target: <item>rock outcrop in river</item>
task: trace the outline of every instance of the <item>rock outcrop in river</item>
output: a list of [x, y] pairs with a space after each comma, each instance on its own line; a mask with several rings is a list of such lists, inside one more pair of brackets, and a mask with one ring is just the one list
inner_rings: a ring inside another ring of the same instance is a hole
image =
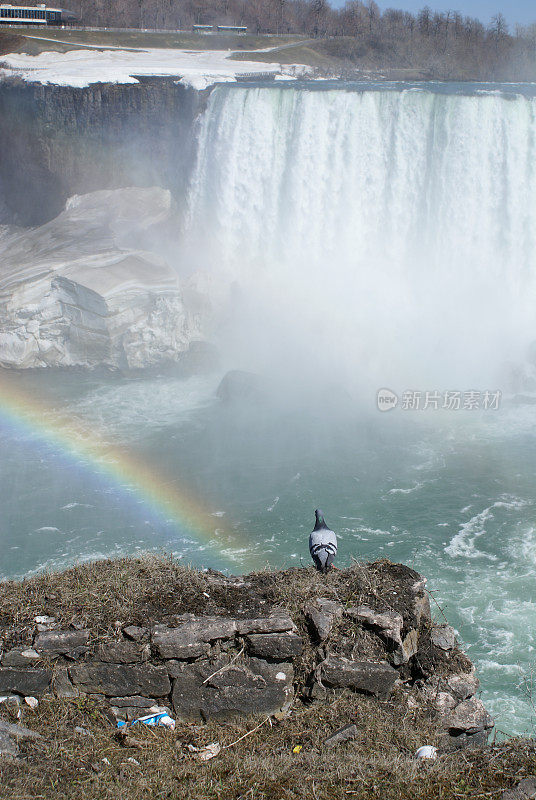
[[63, 212], [55, 219], [38, 228], [23, 230], [6, 226], [0, 230], [0, 366], [13, 368], [66, 367], [76, 366], [89, 367], [103, 366], [124, 369], [141, 368], [175, 362], [187, 351], [192, 340], [200, 338], [197, 319], [186, 310], [176, 273], [164, 259], [149, 248], [157, 243], [166, 225], [174, 223], [175, 215], [174, 204], [169, 191], [152, 188], [102, 191], [71, 198]]

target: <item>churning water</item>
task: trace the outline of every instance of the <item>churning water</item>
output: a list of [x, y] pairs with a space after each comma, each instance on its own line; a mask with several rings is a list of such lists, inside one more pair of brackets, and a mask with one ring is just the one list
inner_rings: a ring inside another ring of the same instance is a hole
[[[162, 507], [151, 506], [138, 486], [104, 477], [82, 451], [66, 454], [53, 439], [2, 424], [2, 576], [12, 576], [85, 558], [162, 548], [196, 564], [235, 569], [308, 564], [307, 539], [315, 507], [321, 506], [340, 538], [339, 563], [384, 557], [410, 564], [428, 577], [428, 586], [478, 666], [485, 700], [502, 731], [531, 731], [531, 711], [517, 685], [534, 660], [536, 540], [535, 507], [536, 449], [533, 362], [536, 263], [536, 100], [527, 88], [490, 86], [368, 87], [350, 85], [310, 86], [216, 87], [199, 122], [199, 142], [177, 268], [185, 275], [203, 270], [214, 297], [213, 337], [222, 353], [221, 373], [182, 380], [169, 376], [134, 379], [65, 376], [60, 387], [53, 375], [17, 376], [17, 392], [48, 397], [46, 413], [66, 415], [113, 442], [199, 500], [214, 521], [212, 537], [199, 538]], [[225, 370], [249, 369], [262, 377], [249, 401], [225, 404], [215, 399], [215, 390]], [[381, 414], [376, 407], [376, 391], [387, 387], [399, 397], [396, 409]], [[230, 552], [224, 531], [235, 533], [241, 545]], [[461, 403], [442, 411], [447, 391]]]

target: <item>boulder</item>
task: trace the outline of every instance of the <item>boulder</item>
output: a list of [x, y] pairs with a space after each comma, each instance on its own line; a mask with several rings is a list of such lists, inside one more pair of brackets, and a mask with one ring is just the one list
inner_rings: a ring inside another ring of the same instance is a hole
[[149, 628], [132, 625], [123, 628], [123, 632], [126, 637], [131, 640], [137, 642], [148, 641], [150, 633]]
[[150, 655], [150, 649], [149, 645], [142, 645], [135, 642], [121, 641], [123, 642], [110, 642], [99, 645], [97, 652], [97, 659], [102, 662], [121, 664], [126, 664], [137, 663], [147, 661]]
[[5, 667], [26, 667], [35, 664], [42, 657], [33, 648], [27, 647], [18, 647], [10, 650], [4, 654], [1, 659], [1, 665]]
[[235, 620], [228, 618], [222, 617], [220, 618], [199, 618], [186, 621], [178, 627], [171, 628], [158, 624], [153, 630], [151, 639], [158, 656], [164, 659], [189, 659], [207, 655], [210, 650], [210, 642], [232, 638], [237, 630], [237, 625]]
[[454, 648], [456, 644], [456, 639], [454, 629], [446, 624], [444, 625], [433, 625], [431, 632], [431, 640], [433, 644], [443, 650], [448, 651]]
[[460, 701], [470, 698], [475, 695], [479, 687], [479, 679], [473, 673], [460, 673], [446, 677], [446, 682], [453, 695]]
[[77, 630], [59, 631], [53, 630], [39, 633], [34, 640], [34, 649], [39, 653], [48, 657], [64, 656], [72, 658], [77, 658], [86, 651], [89, 640], [89, 631], [85, 630]]
[[380, 697], [388, 696], [399, 677], [398, 672], [386, 662], [382, 663], [363, 661], [353, 661], [342, 657], [330, 656], [320, 664], [320, 672], [322, 683], [334, 688], [350, 688], [360, 692]]
[[492, 719], [485, 708], [482, 702], [478, 699], [473, 697], [460, 703], [448, 714], [445, 717], [442, 724], [453, 735], [464, 733], [470, 735], [493, 728], [494, 724]]
[[412, 656], [417, 652], [418, 644], [418, 633], [416, 629], [410, 630], [403, 641], [402, 632], [404, 620], [401, 614], [387, 610], [383, 612], [374, 611], [365, 605], [360, 607], [346, 609], [345, 614], [378, 634], [388, 647], [393, 663], [397, 666], [407, 663]]
[[262, 382], [259, 376], [253, 373], [241, 370], [233, 370], [226, 373], [219, 385], [216, 392], [218, 398], [225, 403], [228, 404], [249, 399], [254, 399], [261, 396], [262, 392]]
[[290, 631], [280, 633], [256, 634], [250, 635], [247, 640], [249, 653], [252, 655], [279, 661], [295, 657], [300, 655], [303, 649], [303, 641], [300, 636]]
[[228, 665], [224, 658], [215, 663], [201, 662], [190, 664], [176, 662], [171, 670], [174, 678], [174, 685], [172, 697], [173, 706], [176, 716], [185, 719], [231, 718], [237, 716], [252, 714], [272, 714], [281, 709], [293, 696], [293, 669], [290, 663], [281, 662], [274, 664], [255, 658], [247, 658], [244, 663]]
[[275, 633], [289, 631], [296, 631], [296, 627], [287, 611], [282, 610], [274, 612], [269, 616], [265, 617], [249, 619], [237, 619], [236, 624], [237, 632], [241, 635], [268, 633]]
[[30, 668], [22, 668], [2, 667], [0, 670], [0, 693], [14, 693], [26, 696], [41, 696], [47, 691], [51, 683], [52, 676], [52, 672], [46, 669]]
[[501, 800], [535, 800], [536, 796], [536, 776], [529, 776], [518, 783], [516, 787], [513, 789], [505, 791], [502, 795]]
[[155, 666], [151, 664], [129, 665], [122, 665], [94, 662], [75, 665], [69, 669], [69, 674], [73, 684], [81, 690], [87, 693], [103, 694], [109, 696], [122, 696], [137, 695], [161, 697], [170, 694], [171, 686], [166, 668], [162, 666]]
[[341, 617], [343, 612], [342, 606], [334, 601], [329, 600], [325, 598], [317, 598], [315, 602], [305, 607], [304, 612], [310, 623], [317, 641], [321, 643], [327, 640], [331, 632], [334, 623], [336, 619]]
[[52, 679], [52, 688], [54, 693], [57, 697], [66, 699], [79, 697], [80, 693], [78, 689], [71, 682], [67, 668], [55, 669], [55, 671]]

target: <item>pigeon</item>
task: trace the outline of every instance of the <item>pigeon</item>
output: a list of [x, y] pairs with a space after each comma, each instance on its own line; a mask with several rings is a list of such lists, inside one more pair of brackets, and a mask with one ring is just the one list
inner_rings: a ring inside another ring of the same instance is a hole
[[316, 521], [315, 526], [309, 538], [309, 548], [311, 556], [317, 569], [325, 574], [332, 566], [335, 557], [337, 553], [337, 538], [335, 533], [330, 529], [326, 525], [322, 511], [318, 509], [315, 512]]

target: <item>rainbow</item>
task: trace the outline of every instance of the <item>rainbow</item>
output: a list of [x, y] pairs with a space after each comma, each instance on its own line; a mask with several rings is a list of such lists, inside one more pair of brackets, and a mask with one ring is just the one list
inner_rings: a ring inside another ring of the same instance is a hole
[[93, 428], [93, 422], [90, 430], [82, 421], [65, 416], [51, 405], [31, 397], [9, 377], [0, 375], [0, 426], [34, 440], [39, 440], [80, 468], [101, 476], [132, 503], [140, 500], [153, 513], [166, 520], [172, 519], [180, 532], [212, 551], [218, 561], [236, 567], [247, 559], [248, 545], [215, 518], [189, 490], [182, 489], [173, 478]]

